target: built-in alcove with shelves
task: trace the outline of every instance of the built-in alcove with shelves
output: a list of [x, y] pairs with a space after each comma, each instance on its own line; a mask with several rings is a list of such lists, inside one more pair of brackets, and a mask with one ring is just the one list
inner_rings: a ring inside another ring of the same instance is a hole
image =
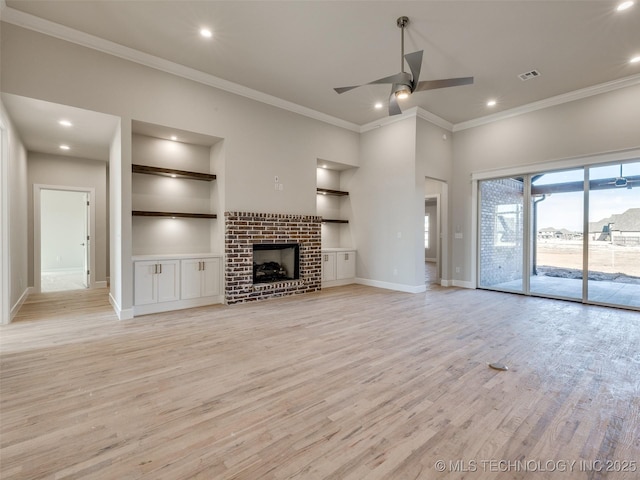
[[354, 248], [349, 224], [351, 220], [351, 205], [348, 191], [344, 186], [344, 178], [345, 172], [355, 167], [330, 161], [318, 160], [316, 175], [316, 199], [317, 215], [322, 216], [322, 248]]
[[133, 120], [132, 125], [132, 255], [203, 254], [223, 252], [223, 232], [216, 219], [221, 216], [222, 209], [216, 167], [222, 164], [222, 149], [223, 139], [216, 137]]
[[142, 122], [132, 121], [132, 176], [131, 180], [132, 218], [132, 258], [134, 266], [134, 315], [220, 303], [224, 301], [222, 270], [224, 245], [223, 229], [217, 220], [224, 208], [219, 188], [219, 179], [215, 170], [223, 168], [223, 139], [216, 137]]

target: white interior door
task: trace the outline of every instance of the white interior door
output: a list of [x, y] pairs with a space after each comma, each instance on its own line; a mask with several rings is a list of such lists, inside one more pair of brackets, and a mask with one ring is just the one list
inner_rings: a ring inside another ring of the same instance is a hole
[[90, 251], [89, 247], [90, 235], [89, 201], [90, 193], [83, 191], [77, 191], [58, 189], [40, 189], [40, 215], [39, 256], [41, 287], [41, 291], [55, 291], [88, 288], [90, 284]]

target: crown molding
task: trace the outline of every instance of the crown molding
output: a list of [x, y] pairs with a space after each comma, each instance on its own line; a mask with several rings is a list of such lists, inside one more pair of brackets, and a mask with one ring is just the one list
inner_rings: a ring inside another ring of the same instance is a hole
[[417, 117], [417, 107], [412, 107], [414, 108], [409, 109], [398, 115], [388, 116], [368, 123], [360, 126], [359, 131], [361, 133], [365, 133], [372, 130], [393, 124], [407, 119]]
[[203, 84], [307, 117], [342, 128], [359, 133], [361, 126], [282, 99], [220, 78], [189, 67], [112, 42], [41, 18], [6, 6], [5, 0], [0, 0], [0, 10], [2, 21], [114, 56]]
[[429, 122], [446, 130], [453, 133], [454, 124], [420, 107], [417, 107], [417, 117]]
[[601, 94], [623, 88], [635, 85], [640, 84], [640, 74], [630, 76], [581, 89], [552, 97], [494, 114], [455, 124], [452, 131], [456, 132], [480, 126], [528, 113]]

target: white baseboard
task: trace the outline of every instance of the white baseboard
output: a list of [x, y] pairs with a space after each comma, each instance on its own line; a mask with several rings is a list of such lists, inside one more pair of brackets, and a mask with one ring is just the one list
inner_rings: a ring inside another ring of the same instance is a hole
[[455, 279], [451, 281], [453, 286], [464, 288], [475, 289], [476, 287], [474, 283], [470, 281], [456, 280]]
[[33, 293], [34, 289], [34, 287], [27, 287], [24, 291], [23, 293], [15, 304], [11, 309], [10, 313], [10, 317], [9, 321], [11, 322], [14, 318], [23, 304], [31, 293]]
[[321, 285], [322, 288], [328, 288], [338, 286], [342, 286], [350, 284], [352, 284], [355, 282], [355, 278], [348, 278], [346, 279], [323, 281]]
[[422, 285], [413, 286], [380, 281], [360, 278], [356, 278], [355, 283], [368, 286], [409, 293], [422, 293], [426, 291], [426, 285], [422, 284]]
[[218, 296], [204, 297], [166, 302], [162, 302], [145, 305], [134, 306], [132, 310], [132, 315], [136, 316], [184, 309], [225, 303], [223, 294]]
[[125, 320], [133, 318], [133, 309], [129, 309], [123, 310], [110, 292], [109, 294], [109, 301], [117, 316], [119, 320]]
[[90, 288], [94, 289], [99, 288], [107, 288], [108, 284], [107, 285], [107, 281], [97, 281], [93, 283]]

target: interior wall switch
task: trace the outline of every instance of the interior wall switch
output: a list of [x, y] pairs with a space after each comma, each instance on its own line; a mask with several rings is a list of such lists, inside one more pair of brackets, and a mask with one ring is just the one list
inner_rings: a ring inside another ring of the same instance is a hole
[[455, 233], [454, 235], [455, 239], [461, 239], [463, 238], [463, 234], [461, 233]]

